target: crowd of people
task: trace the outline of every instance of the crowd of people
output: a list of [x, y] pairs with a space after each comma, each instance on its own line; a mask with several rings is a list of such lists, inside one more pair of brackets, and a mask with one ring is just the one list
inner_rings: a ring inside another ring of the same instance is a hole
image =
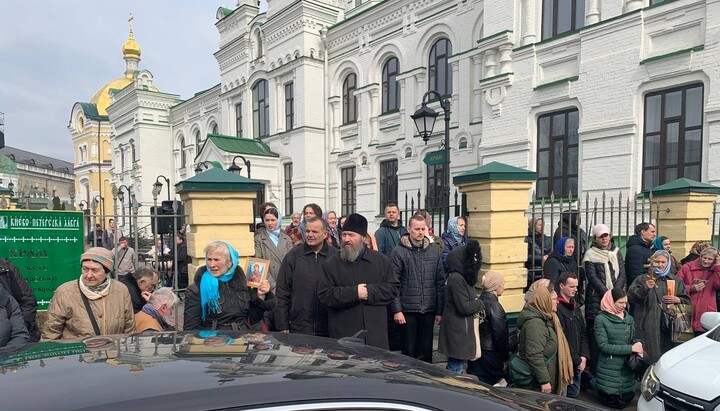
[[[213, 241], [204, 248], [204, 265], [198, 268], [185, 294], [182, 324], [176, 324], [178, 299], [173, 290], [162, 286], [162, 273], [151, 266], [139, 266], [120, 230], [102, 236], [96, 229], [88, 238], [103, 245], [87, 249], [80, 258], [80, 277], [58, 287], [48, 309], [48, 317], [40, 333], [35, 323], [36, 299], [13, 263], [0, 259], [0, 313], [0, 346], [37, 341], [173, 329], [198, 330], [278, 331], [336, 338], [350, 337], [362, 339], [367, 345], [398, 351], [423, 361], [433, 362], [433, 332], [439, 324], [438, 351], [446, 356], [448, 371], [471, 374], [489, 385], [511, 382], [520, 387], [572, 397], [591, 386], [603, 404], [621, 408], [633, 399], [637, 372], [629, 367], [627, 358], [634, 354], [650, 364], [682, 340], [675, 334], [689, 332], [663, 326], [665, 311], [692, 306], [690, 338], [703, 332], [699, 318], [705, 312], [718, 310], [717, 293], [720, 289], [720, 266], [717, 249], [699, 241], [680, 263], [672, 254], [670, 238], [657, 236], [655, 225], [641, 222], [627, 242], [625, 258], [613, 240], [610, 228], [602, 223], [592, 227], [589, 246], [575, 213], [564, 215], [551, 243], [541, 218], [528, 221], [528, 287], [515, 331], [511, 331], [500, 299], [506, 287], [503, 275], [490, 271], [480, 276], [482, 253], [478, 241], [466, 239], [467, 218], [453, 217], [440, 237], [433, 232], [430, 215], [424, 209], [411, 216], [404, 227], [396, 204], [385, 206], [385, 218], [373, 235], [368, 230], [368, 220], [358, 213], [338, 217], [334, 211], [325, 212], [315, 203], [292, 215], [290, 224], [283, 228], [283, 213], [271, 202], [260, 207], [261, 222], [255, 228], [255, 257], [269, 261], [266, 276], [254, 286], [249, 285], [237, 251], [228, 241]], [[167, 253], [162, 242], [156, 244], [157, 252]], [[181, 232], [176, 238], [178, 245], [185, 245]]]
[[[672, 255], [670, 238], [658, 236], [655, 225], [645, 222], [637, 225], [632, 236], [627, 239], [625, 258], [613, 240], [610, 228], [604, 224], [596, 224], [591, 231], [591, 244], [585, 248], [581, 239], [585, 236], [572, 222], [577, 220], [563, 218], [560, 224], [569, 224], [569, 230], [556, 230], [552, 247], [544, 233], [542, 219], [530, 219], [526, 241], [528, 248], [528, 281], [527, 302], [518, 319], [518, 353], [509, 362], [509, 375], [525, 382], [528, 388], [575, 397], [584, 389], [589, 387], [595, 390], [601, 403], [614, 408], [623, 408], [633, 401], [638, 374], [637, 363], [646, 366], [655, 362], [669, 349], [704, 332], [699, 321], [703, 313], [717, 310], [720, 293], [720, 260], [717, 249], [704, 242], [695, 243], [689, 255], [680, 262]], [[635, 362], [628, 360], [632, 356], [638, 358]]]

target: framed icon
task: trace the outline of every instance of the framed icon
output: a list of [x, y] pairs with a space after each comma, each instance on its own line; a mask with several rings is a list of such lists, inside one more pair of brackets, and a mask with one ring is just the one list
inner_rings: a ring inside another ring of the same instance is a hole
[[269, 273], [269, 269], [270, 261], [268, 260], [256, 258], [248, 258], [246, 262], [245, 272], [246, 276], [246, 283], [248, 287], [254, 288], [258, 288], [263, 280], [267, 279]]

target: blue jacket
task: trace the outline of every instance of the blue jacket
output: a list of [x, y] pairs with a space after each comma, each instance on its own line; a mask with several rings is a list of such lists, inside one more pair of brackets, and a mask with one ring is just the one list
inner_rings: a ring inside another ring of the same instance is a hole
[[401, 236], [408, 233], [406, 228], [399, 223], [397, 227], [393, 227], [386, 219], [381, 222], [380, 228], [377, 229], [374, 234], [379, 252], [389, 257], [391, 252], [398, 244]]
[[0, 347], [20, 345], [30, 342], [30, 337], [27, 329], [24, 324], [23, 316], [19, 305], [15, 299], [0, 285]]

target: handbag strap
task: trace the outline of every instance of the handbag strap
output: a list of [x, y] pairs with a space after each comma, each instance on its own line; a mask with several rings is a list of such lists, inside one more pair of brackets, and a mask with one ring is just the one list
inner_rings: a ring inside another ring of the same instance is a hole
[[81, 287], [78, 279], [78, 288], [84, 304], [86, 310], [93, 328], [96, 336], [101, 335], [99, 327], [91, 307], [88, 298], [83, 294]]

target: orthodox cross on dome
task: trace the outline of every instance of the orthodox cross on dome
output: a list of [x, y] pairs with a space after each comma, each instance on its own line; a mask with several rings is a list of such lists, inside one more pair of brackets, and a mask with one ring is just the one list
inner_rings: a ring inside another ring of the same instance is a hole
[[133, 21], [134, 17], [132, 13], [130, 13], [128, 18], [129, 28], [130, 37], [132, 38], [133, 36]]

